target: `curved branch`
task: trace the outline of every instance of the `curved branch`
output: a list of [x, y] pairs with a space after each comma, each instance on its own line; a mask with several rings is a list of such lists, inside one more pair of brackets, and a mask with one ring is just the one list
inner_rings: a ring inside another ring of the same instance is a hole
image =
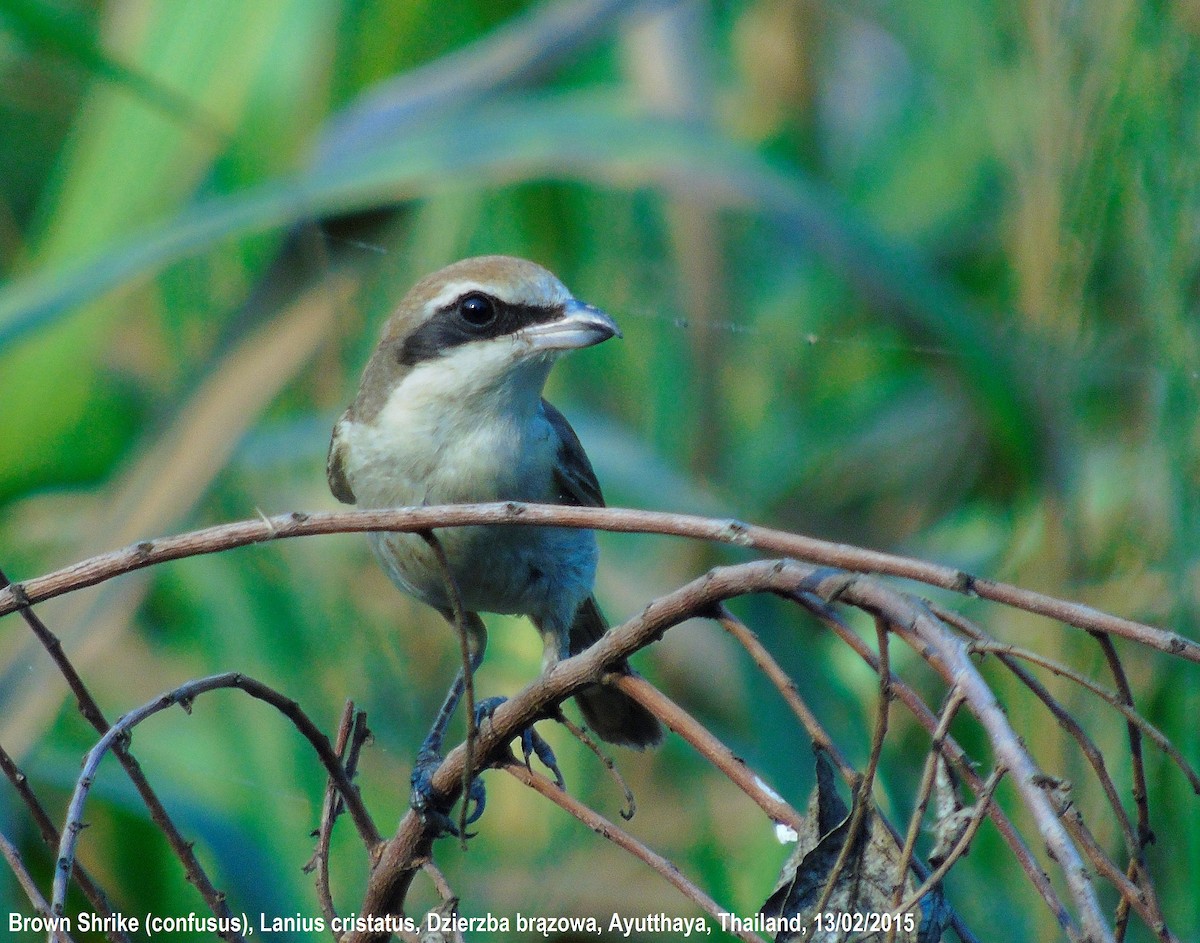
[[[1127, 701], [1079, 672], [1036, 652], [1010, 644], [979, 637], [967, 646], [972, 653], [996, 655], [1006, 666], [1012, 669], [1012, 659], [1020, 659], [1042, 667], [1054, 674], [1075, 683], [1110, 705], [1124, 716], [1130, 727], [1144, 734], [1178, 767], [1195, 793], [1200, 796], [1200, 775], [1188, 762], [1181, 753], [1160, 730], [1129, 705]], [[1031, 675], [1017, 675], [1028, 686]]]
[[312, 744], [331, 779], [336, 783], [348, 810], [369, 850], [375, 848], [381, 839], [356, 789], [351, 782], [328, 739], [303, 712], [296, 703], [256, 680], [238, 673], [227, 673], [197, 680], [181, 686], [130, 712], [114, 723], [87, 754], [69, 805], [67, 819], [60, 838], [51, 903], [54, 914], [63, 914], [69, 876], [74, 862], [74, 854], [79, 834], [83, 827], [83, 807], [101, 759], [119, 741], [127, 741], [133, 728], [147, 718], [177, 704], [190, 711], [191, 704], [198, 695], [217, 689], [236, 688], [270, 704], [290, 719], [300, 732]]
[[[683, 617], [711, 613], [713, 604], [737, 595], [764, 590], [795, 598], [812, 592], [827, 600], [844, 602], [887, 619], [952, 685], [961, 688], [971, 710], [982, 723], [1002, 765], [1009, 769], [1053, 856], [1063, 868], [1088, 939], [1111, 940], [1077, 850], [1040, 787], [1041, 774], [971, 662], [965, 644], [952, 637], [929, 610], [898, 591], [829, 567], [903, 577], [1010, 605], [1094, 632], [1106, 632], [1200, 663], [1200, 645], [1169, 632], [1005, 584], [978, 579], [960, 570], [728, 521], [642, 511], [501, 503], [496, 504], [291, 515], [235, 523], [136, 545], [0, 591], [0, 615], [65, 592], [164, 561], [275, 539], [323, 533], [361, 531], [421, 532], [436, 527], [479, 525], [560, 526], [676, 535], [796, 555], [820, 565], [765, 561], [717, 570], [650, 605], [644, 613], [608, 635], [587, 652], [559, 664], [527, 691], [531, 695], [519, 709], [512, 701], [497, 711], [491, 734], [480, 741], [480, 755], [495, 763], [505, 748], [503, 717], [517, 724], [509, 735], [586, 684], [596, 682], [605, 668], [654, 640]], [[395, 838], [383, 847], [368, 892], [367, 913], [392, 912], [406, 893], [412, 861], [428, 850], [430, 838], [423, 824], [406, 815]], [[462, 776], [462, 758], [455, 751], [435, 776], [434, 788], [452, 799], [457, 787], [440, 779], [450, 769]], [[1055, 913], [1071, 936], [1081, 936], [1063, 910]], [[636, 685], [636, 679], [623, 678], [615, 682], [623, 687]], [[785, 821], [796, 813], [785, 807], [779, 819]]]
[[[200, 863], [192, 844], [186, 840], [146, 777], [139, 762], [123, 743], [117, 742], [114, 748], [115, 755], [143, 802], [152, 820], [161, 831], [172, 851], [182, 864], [187, 880], [195, 886], [212, 912], [218, 916], [230, 917], [231, 913], [224, 893], [218, 889]], [[76, 699], [79, 711], [87, 722], [101, 735], [107, 734], [110, 726], [102, 710], [64, 650], [59, 638], [27, 604], [20, 608], [21, 616], [56, 666]], [[94, 883], [77, 867], [76, 879], [89, 898], [93, 900]], [[241, 938], [231, 931], [222, 931], [221, 937], [230, 941]], [[0, 570], [0, 588], [11, 585], [6, 575]], [[61, 839], [57, 834], [51, 843], [57, 845]], [[104, 901], [104, 912], [108, 914], [108, 904]]]
[[[1066, 925], [1069, 917], [1060, 896], [1012, 821], [995, 802], [988, 806], [989, 816], [1033, 887], [1037, 890], [1060, 925]], [[937, 735], [938, 718], [912, 687], [893, 675], [891, 685], [898, 697], [931, 736], [939, 752], [957, 771], [977, 794], [983, 789], [984, 781], [973, 768], [973, 761], [948, 732], [939, 742]], [[878, 660], [861, 638], [850, 629], [835, 611], [811, 594], [803, 593], [794, 597], [798, 601], [862, 658], [873, 670], [878, 671]], [[963, 933], [958, 916], [954, 914], [955, 926], [961, 938]]]
[[[0, 769], [10, 781], [29, 810], [44, 843], [55, 848], [60, 842], [60, 835], [48, 813], [29, 785], [28, 779], [4, 748], [0, 745]], [[76, 862], [73, 867], [72, 876], [98, 915], [109, 917], [114, 913], [105, 893], [83, 866]], [[129, 942], [128, 935], [121, 931], [114, 931], [114, 936], [118, 941]]]
[[417, 532], [435, 528], [479, 525], [562, 526], [631, 533], [652, 533], [694, 538], [780, 554], [857, 573], [875, 573], [899, 577], [1002, 603], [1083, 629], [1107, 632], [1200, 664], [1200, 644], [1177, 634], [1013, 585], [977, 577], [960, 569], [742, 523], [680, 514], [613, 508], [574, 507], [507, 502], [487, 504], [288, 514], [237, 522], [136, 544], [132, 547], [94, 557], [53, 573], [0, 589], [0, 617], [35, 603], [145, 567], [172, 560], [278, 539], [329, 533], [382, 531]]
[[[919, 641], [918, 649], [949, 682], [961, 690], [966, 702], [987, 732], [1000, 765], [1008, 769], [1049, 850], [1062, 869], [1082, 922], [1082, 935], [1065, 912], [1054, 913], [1072, 938], [1108, 943], [1114, 939], [1105, 922], [1086, 868], [1041, 785], [1046, 780], [1025, 750], [992, 693], [971, 662], [964, 643], [947, 632], [924, 606], [874, 580], [789, 561], [761, 561], [716, 569], [677, 590], [652, 602], [641, 614], [616, 627], [585, 652], [557, 664], [499, 708], [479, 738], [480, 761], [495, 763], [520, 731], [587, 684], [597, 682], [612, 665], [660, 637], [667, 629], [694, 615], [713, 611], [713, 605], [734, 596], [753, 592], [812, 593], [883, 615], [903, 639]], [[432, 829], [411, 812], [404, 817], [394, 838], [385, 843], [371, 876], [361, 914], [399, 913], [419, 860], [427, 855], [433, 839]], [[448, 801], [457, 798], [465, 755], [463, 744], [453, 750], [432, 778], [433, 789]], [[612, 681], [647, 706], [657, 707], [660, 694], [636, 677], [626, 676]], [[792, 824], [799, 816], [782, 802], [768, 812], [774, 819]], [[381, 939], [373, 934], [357, 934], [351, 941]]]

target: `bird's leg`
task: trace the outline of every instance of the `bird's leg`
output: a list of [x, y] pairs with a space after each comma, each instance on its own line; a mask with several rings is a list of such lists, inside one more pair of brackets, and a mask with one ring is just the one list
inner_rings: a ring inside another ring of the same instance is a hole
[[[454, 825], [444, 810], [438, 808], [432, 789], [432, 778], [443, 759], [442, 750], [447, 726], [465, 692], [469, 692], [468, 702], [473, 701], [472, 675], [482, 662], [487, 640], [486, 628], [478, 615], [472, 612], [455, 613], [443, 612], [444, 616], [458, 629], [459, 618], [465, 644], [465, 664], [457, 673], [435, 718], [434, 722], [419, 751], [411, 778], [410, 805], [425, 818], [436, 821], [442, 831], [461, 836], [462, 829]], [[465, 791], [465, 801], [475, 806], [463, 819], [463, 825], [474, 823], [482, 814], [485, 801], [482, 783], [474, 777]], [[470, 720], [472, 727], [477, 726], [474, 714]], [[468, 764], [473, 759], [468, 750]]]
[[[548, 742], [531, 725], [520, 731], [523, 756], [526, 767], [530, 768], [531, 755], [536, 754], [545, 767], [553, 773], [560, 789], [566, 789], [565, 780], [557, 763], [556, 757]], [[543, 637], [544, 644], [543, 671], [547, 669], [563, 658], [569, 657], [568, 632], [551, 623], [534, 621]], [[476, 724], [481, 726], [484, 720], [490, 721], [494, 711], [507, 699], [503, 697], [493, 697], [481, 702], [476, 709]]]

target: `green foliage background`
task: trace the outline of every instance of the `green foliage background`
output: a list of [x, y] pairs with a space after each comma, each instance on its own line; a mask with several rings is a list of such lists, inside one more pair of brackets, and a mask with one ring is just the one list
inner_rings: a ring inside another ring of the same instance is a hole
[[[1197, 251], [1200, 240], [1200, 7], [1190, 0], [848, 2], [761, 0], [716, 4], [391, 0], [0, 0], [0, 566], [15, 580], [139, 539], [262, 513], [333, 507], [322, 473], [328, 436], [392, 302], [421, 274], [465, 254], [503, 252], [534, 257], [620, 321], [626, 339], [567, 359], [548, 390], [587, 444], [611, 504], [720, 514], [947, 562], [1195, 635], [1198, 606]], [[330, 728], [347, 696], [368, 710], [375, 735], [360, 780], [383, 830], [404, 811], [410, 760], [457, 659], [448, 631], [386, 584], [359, 536], [289, 542], [178, 563], [41, 608], [112, 718], [195, 675], [237, 669], [279, 687]], [[238, 912], [317, 913], [306, 862], [324, 782], [305, 745], [279, 717], [235, 694], [218, 694], [138, 728], [134, 749]], [[468, 854], [444, 843], [438, 856], [469, 913], [691, 913], [663, 882], [512, 782], [491, 776], [491, 807]], [[641, 802], [633, 827], [733, 910], [750, 914], [763, 902], [785, 853], [758, 811], [675, 741], [654, 755], [618, 759]], [[811, 753], [773, 693], [719, 629], [689, 623], [637, 664], [735, 747], [787, 800], [801, 805], [811, 784]], [[92, 735], [20, 621], [0, 621], [0, 738], [59, 816]], [[89, 804], [82, 856], [126, 912], [184, 913], [201, 905], [115, 765], [107, 761]], [[865, 758], [875, 683], [846, 650], [771, 601], [740, 606], [853, 759]], [[988, 828], [947, 884], [950, 898], [983, 938], [1054, 939], [1054, 923]], [[1152, 865], [1176, 934], [1200, 935], [1198, 806], [1182, 778], [1151, 751]], [[659, 538], [603, 537], [599, 598], [617, 619], [729, 555]], [[1127, 651], [1139, 707], [1196, 762], [1199, 697], [1194, 668]], [[1074, 746], [999, 673], [1013, 720], [1047, 768], [1078, 783], [1077, 800], [1109, 849], [1120, 839]], [[1104, 676], [1100, 651], [1073, 629], [953, 601], [1000, 634]], [[516, 620], [495, 620], [483, 691], [513, 691], [538, 671], [538, 638]], [[881, 787], [885, 806], [905, 817], [926, 738], [898, 708]], [[1128, 796], [1123, 725], [1065, 686], [1062, 699], [1086, 720]], [[553, 733], [571, 788], [611, 816], [620, 800], [583, 752]], [[0, 825], [47, 885], [52, 861], [9, 788], [0, 788]], [[338, 903], [353, 910], [366, 867], [348, 827], [335, 842]], [[942, 690], [917, 660], [897, 654], [900, 668], [936, 702]], [[0, 910], [28, 910], [10, 874], [0, 871]], [[969, 721], [957, 731], [969, 748], [985, 749]]]

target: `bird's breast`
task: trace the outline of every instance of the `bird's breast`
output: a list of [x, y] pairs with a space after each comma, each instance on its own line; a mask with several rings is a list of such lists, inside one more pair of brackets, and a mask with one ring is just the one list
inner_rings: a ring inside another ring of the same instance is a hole
[[[559, 440], [539, 408], [531, 415], [504, 409], [411, 408], [406, 403], [392, 401], [367, 425], [344, 420], [336, 432], [344, 444], [344, 460], [359, 506], [373, 508], [516, 500], [534, 502], [556, 500], [554, 473]], [[568, 626], [577, 606], [591, 593], [597, 558], [595, 538], [591, 531], [548, 527], [503, 526], [447, 528], [437, 532], [467, 610], [527, 615]], [[432, 550], [418, 534], [371, 534], [372, 545], [385, 571], [401, 589], [442, 610], [451, 608], [445, 578]]]

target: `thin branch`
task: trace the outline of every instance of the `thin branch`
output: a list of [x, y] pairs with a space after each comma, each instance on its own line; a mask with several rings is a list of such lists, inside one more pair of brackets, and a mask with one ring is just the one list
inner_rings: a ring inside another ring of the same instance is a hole
[[[26, 584], [24, 597], [18, 587], [0, 591], [0, 615], [13, 609], [26, 599], [43, 598], [163, 560], [265, 540], [338, 530], [387, 530], [415, 532], [431, 528], [489, 523], [536, 526], [549, 524], [624, 531], [671, 533], [745, 546], [772, 549], [851, 569], [896, 575], [999, 601], [1091, 631], [1108, 632], [1200, 663], [1200, 646], [1172, 633], [1007, 585], [978, 579], [957, 570], [752, 527], [736, 522], [617, 510], [509, 504], [478, 506], [349, 512], [327, 515], [294, 515], [236, 524], [152, 542], [92, 560]], [[1046, 802], [1036, 797], [1030, 783], [1038, 773], [961, 646], [952, 645], [929, 613], [894, 591], [840, 574], [811, 572], [807, 585], [823, 587], [827, 595], [880, 614], [885, 607], [898, 632], [919, 642], [922, 655], [949, 680], [961, 676], [970, 680], [964, 687], [972, 711], [980, 719], [1003, 763], [1013, 771], [1014, 782], [1064, 871], [1086, 933], [1100, 940], [1112, 939], [1095, 911], [1095, 898], [1077, 854], [1060, 823], [1048, 821]], [[805, 592], [806, 587], [787, 589], [778, 585], [763, 587], [781, 593]], [[896, 617], [897, 612], [907, 616], [919, 610], [911, 621]], [[796, 564], [775, 564], [784, 568], [807, 569]], [[879, 602], [888, 592], [893, 594], [885, 604]], [[741, 586], [737, 594], [755, 589]]]
[[622, 792], [625, 804], [618, 814], [628, 822], [635, 816], [637, 807], [635, 796], [617, 767], [613, 758], [604, 751], [596, 740], [582, 727], [572, 721], [561, 711], [555, 720], [561, 725], [598, 759], [606, 769], [616, 786]]
[[441, 900], [445, 903], [459, 900], [458, 895], [454, 893], [445, 876], [430, 857], [420, 863], [421, 870], [429, 876]]
[[[307, 873], [315, 869], [317, 873], [315, 881], [318, 900], [327, 924], [331, 932], [337, 913], [330, 890], [329, 857], [333, 826], [343, 807], [338, 790], [332, 778], [328, 778], [322, 805], [321, 821], [316, 832], [317, 842], [312, 856], [303, 869]], [[347, 699], [341, 716], [334, 746], [334, 753], [352, 781], [359, 748], [366, 738], [365, 715], [355, 710], [354, 701]], [[340, 934], [334, 933], [335, 940], [340, 939]]]
[[630, 533], [651, 533], [693, 538], [764, 551], [853, 572], [895, 576], [1013, 606], [1081, 629], [1107, 632], [1200, 664], [1200, 644], [1175, 633], [1102, 612], [1093, 608], [932, 563], [746, 524], [735, 520], [719, 520], [688, 515], [615, 508], [593, 508], [506, 502], [500, 503], [392, 509], [282, 514], [266, 520], [253, 519], [138, 543], [133, 546], [94, 557], [58, 571], [0, 590], [0, 616], [37, 602], [161, 562], [279, 539], [327, 533], [389, 531], [413, 533], [438, 528], [478, 525], [557, 526]]
[[841, 601], [874, 613], [885, 613], [897, 632], [952, 686], [960, 686], [972, 711], [986, 731], [1000, 765], [1008, 769], [1051, 854], [1061, 868], [1068, 887], [1078, 909], [1082, 935], [1071, 925], [1064, 927], [1070, 936], [1102, 943], [1113, 943], [1112, 933], [1105, 921], [1088, 871], [1070, 837], [1038, 783], [1044, 778], [1012, 727], [997, 699], [972, 663], [964, 643], [945, 632], [944, 627], [927, 607], [880, 582], [853, 575], [818, 570], [807, 588], [827, 601]]
[[127, 741], [133, 728], [147, 718], [177, 704], [189, 710], [194, 699], [201, 694], [221, 688], [236, 688], [275, 707], [288, 718], [313, 747], [329, 775], [337, 784], [347, 808], [369, 850], [373, 849], [381, 839], [358, 794], [325, 736], [294, 702], [262, 683], [239, 673], [227, 673], [190, 682], [126, 714], [104, 734], [88, 753], [73, 793], [59, 846], [52, 898], [54, 913], [63, 913], [68, 875], [71, 871], [78, 836], [83, 827], [82, 817], [84, 801], [94, 781], [95, 773], [101, 759], [120, 740]]
[[1084, 822], [1078, 810], [1072, 805], [1062, 810], [1061, 817], [1066, 827], [1096, 870], [1100, 874], [1112, 883], [1120, 895], [1133, 909], [1158, 938], [1166, 943], [1178, 943], [1177, 939], [1168, 929], [1158, 913], [1150, 907], [1141, 887], [1134, 883], [1102, 849]]
[[[165, 837], [174, 854], [184, 866], [186, 879], [196, 887], [214, 915], [228, 918], [232, 916], [223, 891], [217, 889], [201, 865], [191, 843], [185, 839], [146, 778], [138, 761], [128, 750], [126, 743], [115, 744], [114, 753], [145, 805], [153, 821]], [[20, 608], [22, 617], [49, 655], [75, 696], [80, 712], [98, 733], [105, 735], [110, 728], [102, 711], [64, 651], [60, 641], [26, 602]], [[20, 597], [17, 586], [11, 584], [6, 575], [0, 570], [0, 585]], [[219, 934], [226, 940], [241, 939], [232, 929]]]
[[867, 766], [855, 785], [853, 806], [845, 837], [834, 864], [831, 869], [812, 912], [819, 913], [825, 910], [839, 880], [852, 855], [862, 854], [858, 841], [869, 816], [874, 808], [873, 791], [875, 776], [888, 726], [891, 700], [888, 625], [882, 616], [876, 614], [875, 621], [878, 644], [878, 673], [880, 688], [876, 717]]
[[[427, 858], [419, 864], [421, 869], [430, 879], [441, 900], [442, 904], [436, 910], [444, 915], [447, 911], [451, 913], [457, 913], [459, 898], [452, 890], [447, 879], [431, 858]], [[452, 931], [452, 938], [446, 943], [465, 943], [462, 931], [456, 927]], [[443, 935], [431, 936], [427, 939], [435, 940], [439, 943], [444, 939]], [[428, 938], [422, 934], [419, 939], [422, 943]]]
[[[1054, 674], [1069, 680], [1084, 688], [1109, 704], [1123, 715], [1130, 726], [1146, 735], [1181, 771], [1196, 794], [1200, 796], [1200, 775], [1187, 761], [1182, 754], [1159, 729], [1143, 717], [1120, 697], [1075, 670], [1031, 650], [981, 637], [969, 643], [969, 651], [995, 655], [1011, 669], [1008, 658], [1018, 658], [1045, 668]], [[1135, 853], [1141, 841], [1131, 841], [1131, 850]], [[1022, 682], [1031, 677], [1026, 673], [1022, 673]]]
[[[1151, 828], [1141, 731], [1135, 722], [1127, 717], [1127, 734], [1129, 739], [1133, 785], [1132, 791], [1137, 817], [1137, 847], [1127, 866], [1126, 876], [1136, 881], [1145, 894], [1148, 908], [1157, 915], [1158, 921], [1165, 929], [1165, 921], [1153, 882], [1150, 877], [1144, 853], [1146, 846], [1154, 841], [1154, 834]], [[1134, 706], [1133, 694], [1127, 675], [1111, 638], [1107, 633], [1093, 632], [1105, 656], [1122, 702], [1132, 710]], [[1115, 914], [1114, 929], [1118, 943], [1124, 943], [1131, 901], [1122, 895]]]
[[757, 666], [774, 685], [806, 731], [812, 741], [828, 755], [846, 782], [853, 783], [859, 775], [849, 763], [807, 704], [801, 697], [796, 683], [783, 669], [750, 629], [732, 614], [726, 606], [722, 605], [717, 609], [717, 619], [724, 629], [745, 649]]
[[[843, 780], [853, 789], [858, 783], [858, 772], [850, 764], [800, 695], [795, 683], [746, 625], [723, 605], [718, 607], [718, 618], [722, 626], [746, 651], [761, 670], [775, 685], [814, 743], [824, 750], [836, 766]], [[923, 710], [932, 717], [918, 693], [893, 674], [889, 674], [888, 686], [920, 720]], [[963, 943], [979, 943], [978, 939], [955, 911], [950, 920]], [[951, 739], [937, 738], [935, 732], [935, 743], [944, 751], [953, 751], [958, 762], [964, 764], [968, 762], [960, 746]], [[876, 673], [879, 669], [878, 660], [846, 625], [840, 624], [862, 648], [857, 649]], [[922, 880], [929, 872], [928, 868], [910, 855], [906, 860], [905, 871], [910, 867]], [[1016, 839], [1015, 852], [1024, 852], [1029, 861], [1033, 859], [1008, 822], [1008, 834]], [[812, 600], [802, 596], [789, 596], [793, 601], [821, 617], [811, 604]], [[880, 818], [898, 842], [893, 824]], [[929, 724], [930, 729], [936, 725], [936, 721]], [[1037, 874], [1044, 879], [1041, 871]]]
[[[587, 651], [558, 663], [499, 708], [481, 735], [480, 754], [484, 763], [501, 752], [516, 733], [587, 684], [596, 682], [611, 666], [662, 635], [667, 629], [732, 597], [755, 592], [841, 594], [843, 600], [874, 612], [891, 606], [897, 611], [888, 618], [895, 630], [913, 638], [912, 626], [917, 623], [930, 640], [924, 647], [932, 654], [953, 640], [934, 630], [932, 615], [905, 596], [873, 581], [789, 561], [759, 561], [714, 569], [702, 577], [650, 603], [643, 612], [610, 631]], [[673, 728], [725, 763], [724, 771], [774, 819], [796, 827], [800, 820], [795, 810], [763, 791], [743, 764], [705, 730], [645, 680], [626, 675], [611, 681]], [[395, 838], [385, 844], [360, 911], [365, 914], [398, 913], [412, 878], [412, 861], [427, 854], [433, 835], [413, 814], [404, 816]], [[998, 752], [1018, 751], [1014, 761], [1034, 780], [1038, 775], [989, 691], [956, 640], [938, 664], [948, 661], [978, 688], [975, 694], [964, 688], [968, 702], [983, 722]], [[1068, 870], [1068, 883], [1089, 925], [1097, 916], [1094, 895], [1086, 881], [1079, 858], [1039, 789], [1031, 785], [1021, 790], [1064, 869]], [[433, 776], [432, 787], [448, 801], [456, 797], [462, 770], [460, 748], [456, 748]], [[1033, 864], [1036, 882], [1060, 924], [1076, 940], [1080, 936], [1045, 878]], [[1009, 822], [1006, 833], [1011, 846], [1033, 862]], [[381, 939], [377, 934], [353, 934], [352, 940]], [[1098, 940], [1111, 939], [1100, 921]]]
[[[54, 921], [49, 905], [42, 895], [36, 883], [26, 868], [16, 847], [4, 835], [0, 833], [0, 854], [4, 857], [22, 889], [38, 915], [48, 921]], [[52, 923], [52, 928], [49, 932], [50, 942], [73, 943], [73, 939], [66, 930]]]
[[[548, 779], [527, 769], [522, 763], [507, 763], [501, 769], [569, 813], [593, 831], [644, 862], [685, 896], [719, 922], [728, 911], [722, 908], [700, 888], [685, 877], [674, 863], [657, 853], [612, 822], [560, 789]], [[749, 932], [731, 927], [725, 932], [747, 943], [761, 943], [760, 938]]]
[[[1060, 724], [1075, 740], [1093, 768], [1124, 836], [1130, 858], [1129, 867], [1135, 875], [1141, 852], [1131, 823], [1110, 776], [1099, 749], [1074, 718], [1053, 698], [1045, 687], [1014, 661], [1012, 656], [1020, 653], [1002, 645], [1005, 652], [997, 655], [1005, 666], [1041, 700], [1045, 703]], [[1077, 828], [1072, 828], [1073, 823], [1070, 811], [1064, 815], [1064, 820], [1073, 837], [1100, 873], [1112, 880], [1122, 894], [1114, 923], [1114, 937], [1123, 936], [1129, 906], [1133, 905], [1147, 925], [1155, 929], [1160, 940], [1170, 939], [1149, 880], [1145, 893], [1140, 887], [1134, 887], [1128, 875], [1121, 872], [1099, 848], [1079, 820]], [[1078, 680], [1091, 690], [1092, 684], [1085, 678], [1076, 675], [1072, 680]], [[972, 650], [983, 650], [983, 646], [991, 647], [990, 643], [972, 643]]]
[[611, 683], [651, 712], [667, 727], [678, 734], [728, 778], [760, 807], [774, 822], [786, 825], [797, 831], [801, 829], [802, 817], [800, 813], [767, 788], [740, 758], [685, 710], [652, 685], [646, 679], [636, 675], [621, 675], [611, 679]]
[[[1065, 905], [1014, 824], [996, 803], [989, 806], [989, 815], [1020, 866], [1061, 926], [1068, 926], [1070, 919]], [[827, 603], [807, 592], [800, 592], [792, 597], [832, 631], [864, 660], [869, 666], [878, 672], [878, 660], [866, 644]], [[933, 736], [936, 732], [938, 718], [915, 691], [907, 683], [893, 675], [891, 685], [897, 696], [924, 728]], [[941, 740], [940, 752], [964, 778], [977, 795], [982, 789], [983, 781], [974, 770], [973, 762], [953, 737], [947, 736]], [[955, 930], [963, 940], [967, 940], [969, 932], [956, 912], [953, 917]], [[903, 635], [902, 626], [896, 630]]]
[[[1079, 723], [1042, 683], [1016, 662], [1014, 650], [1008, 649], [996, 655], [1002, 664], [1046, 706], [1058, 723], [1074, 740], [1093, 769], [1120, 828], [1131, 856], [1137, 855], [1136, 840], [1131, 822], [1118, 793], [1099, 748]], [[986, 641], [972, 642], [968, 650], [972, 652], [990, 650], [991, 643]]]
[[[893, 911], [900, 912], [900, 904], [906, 879], [923, 819], [933, 790], [937, 762], [945, 762], [941, 755], [940, 748], [959, 709], [965, 700], [959, 688], [953, 688], [943, 706], [924, 767], [915, 805], [910, 820], [896, 873], [892, 904]], [[894, 924], [888, 930], [887, 943], [894, 941], [898, 926]]]
[[975, 807], [966, 828], [947, 856], [929, 876], [899, 907], [900, 912], [907, 912], [913, 909], [924, 895], [943, 879], [957, 860], [965, 854], [986, 813], [991, 802], [994, 791], [1005, 771], [1003, 767], [997, 767], [989, 777], [981, 794], [977, 795]]
[[[53, 849], [59, 844], [60, 835], [49, 814], [29, 785], [28, 779], [4, 748], [0, 745], [0, 768], [11, 783], [30, 812], [43, 842]], [[72, 872], [73, 878], [88, 900], [96, 913], [106, 917], [114, 914], [107, 896], [83, 866], [75, 861]], [[129, 937], [122, 931], [113, 931], [112, 938], [129, 943]]]
[[[648, 605], [643, 612], [610, 631], [584, 652], [559, 662], [501, 705], [480, 732], [479, 755], [483, 767], [508, 753], [508, 743], [524, 728], [588, 684], [598, 683], [615, 665], [692, 615], [710, 612], [715, 604], [733, 596], [756, 591], [784, 592], [795, 587], [810, 568], [781, 561], [762, 561], [717, 569]], [[383, 844], [373, 869], [359, 913], [365, 915], [400, 914], [419, 860], [429, 855], [434, 828], [410, 810], [403, 818], [394, 837]], [[610, 681], [653, 711], [661, 719], [723, 762], [726, 772], [776, 821], [799, 827], [800, 813], [763, 790], [746, 767], [706, 730], [643, 680], [632, 676], [616, 676]], [[450, 752], [431, 778], [432, 789], [446, 802], [458, 797], [465, 750], [461, 745]], [[366, 931], [349, 934], [348, 943], [384, 939], [384, 934]]]

